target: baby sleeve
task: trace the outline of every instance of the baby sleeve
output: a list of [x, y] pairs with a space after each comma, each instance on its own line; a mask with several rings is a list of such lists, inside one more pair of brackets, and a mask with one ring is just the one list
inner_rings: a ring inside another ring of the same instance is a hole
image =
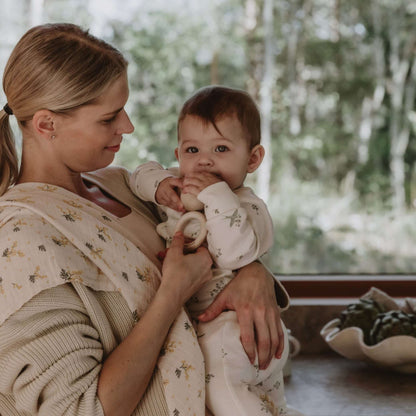
[[138, 196], [140, 199], [156, 203], [155, 196], [156, 191], [160, 182], [169, 177], [175, 176], [171, 170], [166, 170], [158, 163], [154, 161], [151, 161], [137, 167], [130, 176], [130, 182], [129, 180], [130, 187], [134, 194]]
[[209, 186], [198, 194], [198, 199], [204, 203], [208, 234], [207, 236], [208, 248], [214, 260], [219, 267], [233, 270], [244, 266], [259, 258], [269, 250], [273, 243], [273, 225], [272, 220], [265, 204], [250, 188], [244, 187], [232, 192], [226, 182], [220, 182]]

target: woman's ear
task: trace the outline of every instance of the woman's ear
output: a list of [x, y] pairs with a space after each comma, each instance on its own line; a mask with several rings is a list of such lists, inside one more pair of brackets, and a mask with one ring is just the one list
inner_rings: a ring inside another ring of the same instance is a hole
[[259, 144], [255, 146], [255, 147], [251, 149], [247, 169], [247, 173], [251, 173], [255, 171], [259, 166], [261, 163], [263, 159], [265, 154], [265, 150], [263, 146]]
[[32, 126], [35, 132], [39, 135], [47, 139], [55, 137], [56, 133], [55, 132], [54, 113], [48, 110], [38, 110], [34, 115], [32, 119]]

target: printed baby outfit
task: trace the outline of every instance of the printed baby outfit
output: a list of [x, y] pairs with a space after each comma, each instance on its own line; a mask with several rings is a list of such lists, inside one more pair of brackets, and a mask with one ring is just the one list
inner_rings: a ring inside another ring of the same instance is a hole
[[[240, 331], [235, 311], [227, 311], [209, 323], [196, 322], [199, 342], [205, 358], [207, 407], [217, 416], [237, 415], [241, 416], [280, 415], [300, 415], [289, 410], [285, 401], [282, 370], [287, 360], [289, 350], [287, 333], [283, 323], [285, 345], [281, 359], [273, 359], [267, 370], [260, 370], [257, 364], [251, 364], [242, 346], [240, 339]], [[232, 191], [226, 182], [220, 182], [207, 187], [199, 193], [198, 198], [204, 204], [207, 232], [207, 245], [215, 264], [213, 271], [213, 279], [201, 288], [190, 300], [187, 306], [193, 320], [210, 305], [216, 296], [230, 281], [234, 276], [234, 270], [244, 266], [259, 258], [269, 250], [273, 243], [273, 224], [265, 203], [256, 196], [250, 188], [244, 187]], [[149, 162], [138, 167], [131, 176], [130, 185], [134, 193], [142, 199], [155, 203], [155, 192], [160, 182], [167, 177], [178, 176], [178, 170], [174, 168], [166, 170], [156, 162]], [[157, 227], [158, 233], [170, 244], [176, 224], [182, 214], [172, 209], [157, 204], [162, 221]], [[184, 231], [185, 236], [192, 237], [198, 230], [198, 225], [191, 224]]]

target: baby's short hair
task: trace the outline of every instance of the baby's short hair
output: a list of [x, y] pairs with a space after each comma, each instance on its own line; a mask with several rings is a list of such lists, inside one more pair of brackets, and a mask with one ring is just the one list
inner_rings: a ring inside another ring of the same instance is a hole
[[246, 134], [246, 139], [251, 149], [260, 143], [261, 138], [260, 115], [259, 111], [252, 97], [246, 92], [242, 90], [216, 85], [212, 85], [197, 90], [184, 104], [179, 115], [178, 124], [188, 115], [200, 117], [204, 122], [212, 124], [221, 135], [221, 133], [215, 123], [222, 118], [228, 116], [236, 116]]

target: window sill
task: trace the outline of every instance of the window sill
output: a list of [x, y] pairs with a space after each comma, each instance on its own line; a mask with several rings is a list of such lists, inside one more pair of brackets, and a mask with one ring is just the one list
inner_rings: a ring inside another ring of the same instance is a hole
[[365, 293], [372, 287], [376, 287], [394, 298], [416, 297], [416, 275], [278, 275], [278, 279], [283, 285], [289, 294], [292, 304], [301, 302], [303, 304], [313, 302], [336, 303], [336, 304], [348, 302], [352, 299], [357, 299]]

